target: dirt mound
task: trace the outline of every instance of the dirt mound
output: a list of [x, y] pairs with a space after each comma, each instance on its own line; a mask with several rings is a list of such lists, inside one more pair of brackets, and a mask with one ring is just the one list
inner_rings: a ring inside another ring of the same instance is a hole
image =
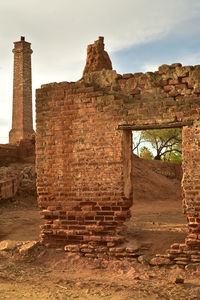
[[160, 201], [168, 201], [172, 202], [174, 201], [181, 202], [181, 184], [182, 172], [181, 165], [172, 163], [152, 160], [145, 160], [133, 154], [133, 173], [132, 177], [133, 187], [133, 203], [144, 202], [150, 203]]
[[[127, 223], [126, 238], [133, 244], [141, 246], [141, 255], [131, 262], [127, 259], [106, 261], [102, 259], [93, 259], [80, 257], [77, 253], [66, 253], [53, 249], [47, 249], [30, 241], [38, 240], [40, 230], [39, 226], [43, 223], [39, 216], [39, 210], [37, 206], [35, 187], [35, 172], [34, 165], [29, 163], [18, 166], [13, 164], [12, 168], [21, 172], [22, 177], [17, 196], [10, 202], [0, 202], [0, 241], [4, 240], [0, 247], [0, 282], [1, 288], [0, 299], [9, 299], [13, 300], [20, 299], [102, 299], [118, 300], [125, 299], [199, 299], [200, 291], [199, 280], [200, 268], [193, 272], [177, 266], [159, 267], [147, 264], [156, 253], [163, 253], [175, 242], [183, 242], [187, 233], [187, 227], [185, 218], [181, 211], [181, 166], [155, 161], [147, 161], [134, 156], [133, 161], [133, 205], [131, 209], [132, 217]], [[175, 284], [177, 279], [184, 278], [184, 284]], [[4, 169], [3, 174], [9, 173]], [[19, 253], [15, 250], [20, 247]]]
[[[184, 242], [187, 232], [186, 217], [182, 214], [181, 193], [181, 166], [164, 162], [152, 161], [141, 159], [134, 155], [133, 158], [133, 205], [131, 209], [132, 218], [126, 224], [128, 229], [126, 234], [128, 240], [135, 244], [144, 245], [147, 249], [147, 254], [163, 253], [173, 242]], [[29, 162], [24, 164], [13, 164], [6, 168], [1, 169], [3, 174], [12, 174], [12, 172], [21, 172], [21, 180], [18, 191], [15, 197], [12, 201], [5, 201], [0, 203], [1, 225], [0, 236], [0, 240], [8, 239], [15, 240], [33, 240], [38, 239], [40, 230], [39, 226], [44, 222], [40, 219], [39, 210], [37, 206], [35, 182], [35, 166]]]
[[133, 204], [131, 208], [131, 216], [130, 220], [126, 222], [127, 230], [126, 235], [128, 239], [136, 242], [141, 245], [144, 245], [144, 253], [148, 256], [154, 255], [157, 253], [163, 253], [170, 248], [170, 245], [176, 242], [183, 243], [186, 237], [188, 228], [185, 215], [182, 212], [182, 201], [181, 180], [182, 174], [181, 165], [175, 164], [171, 164], [167, 162], [153, 161], [142, 159], [134, 155], [133, 160], [133, 172], [132, 176], [133, 184]]

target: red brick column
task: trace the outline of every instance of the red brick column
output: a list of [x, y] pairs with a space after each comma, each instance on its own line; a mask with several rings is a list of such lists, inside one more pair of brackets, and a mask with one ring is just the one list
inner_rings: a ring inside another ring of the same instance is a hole
[[[111, 95], [105, 95], [102, 91], [96, 90], [92, 87], [87, 87], [80, 83], [60, 83], [62, 84], [47, 85], [38, 90], [36, 94], [37, 127], [36, 142], [36, 154], [37, 182], [38, 202], [44, 222], [42, 227], [41, 240], [45, 245], [53, 247], [60, 247], [78, 244], [85, 249], [81, 252], [91, 255], [91, 250], [86, 245], [94, 247], [93, 251], [108, 251], [109, 247], [121, 244], [125, 239], [118, 234], [124, 222], [130, 215], [129, 209], [132, 203], [131, 168], [132, 164], [131, 159], [131, 132], [118, 131], [119, 117], [113, 114], [113, 108], [116, 101], [115, 97]], [[103, 111], [102, 105], [107, 100], [107, 110]]]
[[196, 121], [193, 126], [183, 128], [183, 183], [182, 181], [183, 189], [183, 196], [184, 194], [183, 204], [184, 210], [188, 219], [189, 233], [186, 239], [186, 243], [189, 248], [193, 250], [200, 250], [200, 175], [199, 177], [200, 171], [200, 132], [199, 128], [200, 124], [200, 121]]
[[12, 124], [12, 128], [9, 134], [9, 143], [15, 143], [23, 139], [28, 138], [32, 135], [33, 131], [32, 108], [32, 91], [31, 68], [31, 57], [32, 51], [30, 47], [31, 44], [25, 41], [24, 37], [21, 37], [21, 41], [15, 42], [13, 51], [14, 55], [14, 68], [13, 91], [13, 107]]

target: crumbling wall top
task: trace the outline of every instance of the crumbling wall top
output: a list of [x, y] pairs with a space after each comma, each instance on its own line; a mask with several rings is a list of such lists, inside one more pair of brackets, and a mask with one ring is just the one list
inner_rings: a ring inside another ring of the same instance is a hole
[[99, 37], [99, 39], [98, 40], [93, 43], [95, 44], [88, 45], [87, 51], [87, 55], [86, 64], [84, 69], [83, 74], [84, 75], [88, 73], [96, 71], [100, 71], [104, 69], [108, 70], [112, 70], [112, 64], [108, 54], [104, 49], [104, 37]]

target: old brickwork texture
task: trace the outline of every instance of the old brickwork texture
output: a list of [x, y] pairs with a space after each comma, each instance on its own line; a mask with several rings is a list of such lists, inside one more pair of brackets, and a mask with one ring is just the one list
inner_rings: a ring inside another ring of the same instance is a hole
[[0, 167], [3, 166], [7, 165], [11, 163], [18, 162], [23, 162], [26, 158], [31, 157], [35, 157], [35, 138], [33, 135], [32, 139], [25, 139], [20, 141], [15, 144], [0, 144]]
[[[183, 207], [188, 219], [189, 232], [184, 244], [173, 244], [167, 255], [172, 260], [186, 263], [190, 261], [200, 261], [200, 125], [200, 66], [190, 66], [184, 67], [180, 64], [163, 65], [155, 72], [140, 73], [119, 75], [113, 70], [110, 64], [101, 63], [102, 59], [99, 50], [99, 42], [102, 46], [103, 41], [101, 37], [95, 44], [89, 46], [87, 64], [82, 79], [74, 83], [63, 82], [44, 85], [36, 93], [36, 111], [37, 117], [36, 151], [37, 183], [38, 201], [44, 221], [41, 234], [41, 241], [46, 245], [52, 247], [63, 247], [69, 251], [79, 251], [84, 255], [90, 257], [114, 256], [121, 257], [125, 256], [134, 257], [136, 251], [130, 247], [121, 234], [124, 222], [130, 217], [130, 208], [132, 204], [132, 192], [134, 188], [131, 183], [132, 163], [132, 152], [131, 129], [148, 128], [183, 127]], [[105, 57], [105, 48], [101, 46], [102, 56]], [[93, 70], [93, 64], [88, 63], [94, 61], [98, 68]], [[92, 58], [91, 52], [99, 54]]]

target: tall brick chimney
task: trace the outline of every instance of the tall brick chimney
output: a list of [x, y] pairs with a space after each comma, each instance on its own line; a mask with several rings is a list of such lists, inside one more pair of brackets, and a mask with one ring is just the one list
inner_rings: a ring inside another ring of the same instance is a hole
[[13, 51], [14, 55], [14, 67], [13, 90], [13, 100], [12, 123], [12, 128], [9, 133], [9, 143], [16, 143], [21, 140], [26, 138], [30, 138], [33, 133], [32, 103], [32, 90], [31, 67], [31, 57], [32, 51], [30, 47], [30, 43], [26, 42], [24, 37], [21, 37], [21, 40], [17, 42], [14, 42], [14, 47]]

